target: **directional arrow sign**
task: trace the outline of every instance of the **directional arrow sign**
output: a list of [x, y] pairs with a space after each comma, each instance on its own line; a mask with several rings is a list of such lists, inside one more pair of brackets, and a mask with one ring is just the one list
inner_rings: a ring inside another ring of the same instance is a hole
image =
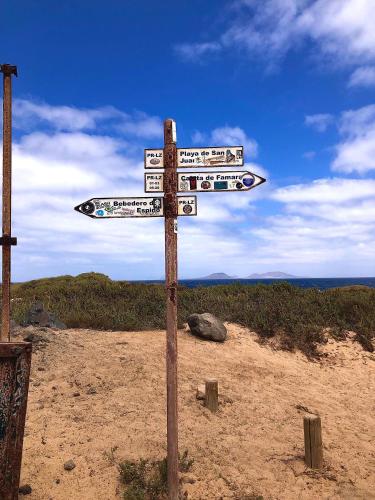
[[[244, 166], [243, 146], [222, 146], [220, 147], [194, 148], [177, 148], [177, 168], [204, 167], [239, 166]], [[148, 169], [153, 168], [157, 169], [164, 168], [163, 159], [163, 149], [146, 149], [144, 154], [145, 168]]]
[[[75, 210], [92, 218], [96, 218], [100, 219], [107, 218], [149, 217], [159, 217], [164, 216], [164, 199], [161, 197], [119, 197], [117, 198], [93, 198], [75, 207]], [[197, 215], [197, 203], [196, 196], [182, 196], [177, 198], [178, 202], [178, 216]]]
[[[178, 192], [207, 192], [230, 191], [244, 191], [249, 190], [265, 182], [265, 179], [253, 173], [246, 171], [224, 171], [220, 172], [192, 172], [178, 173]], [[163, 173], [145, 173], [145, 192], [163, 192]]]

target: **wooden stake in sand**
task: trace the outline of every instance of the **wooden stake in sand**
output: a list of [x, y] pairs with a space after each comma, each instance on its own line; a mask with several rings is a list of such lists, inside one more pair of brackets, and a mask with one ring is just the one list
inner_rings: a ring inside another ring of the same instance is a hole
[[305, 454], [305, 464], [309, 467], [313, 469], [321, 469], [323, 464], [323, 448], [322, 443], [321, 424], [321, 420], [319, 416], [310, 414], [304, 416], [304, 432]]
[[215, 379], [207, 379], [205, 382], [205, 406], [212, 412], [217, 412], [218, 408], [218, 381]]

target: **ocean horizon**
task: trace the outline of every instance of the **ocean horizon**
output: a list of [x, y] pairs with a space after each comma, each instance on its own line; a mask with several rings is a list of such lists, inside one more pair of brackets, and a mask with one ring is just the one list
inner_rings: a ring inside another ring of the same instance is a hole
[[[179, 285], [185, 286], [190, 288], [232, 284], [249, 285], [263, 284], [268, 285], [275, 283], [286, 282], [302, 288], [317, 288], [321, 290], [349, 286], [360, 285], [375, 288], [375, 277], [355, 277], [353, 278], [290, 278], [286, 279], [282, 278], [252, 279], [245, 278], [215, 279], [181, 279], [178, 281]], [[163, 284], [165, 280], [131, 280], [131, 282], [139, 283], [158, 284]]]

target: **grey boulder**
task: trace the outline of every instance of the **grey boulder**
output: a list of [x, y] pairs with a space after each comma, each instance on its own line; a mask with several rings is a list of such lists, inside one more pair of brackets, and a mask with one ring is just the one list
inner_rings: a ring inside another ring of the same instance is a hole
[[212, 340], [218, 342], [224, 342], [226, 338], [227, 334], [227, 330], [221, 320], [220, 320], [210, 313], [205, 313], [201, 314], [193, 314], [188, 317], [187, 321], [192, 334], [203, 339], [208, 340]]
[[25, 320], [23, 324], [25, 326], [29, 325], [43, 327], [47, 327], [61, 329], [67, 329], [66, 325], [57, 318], [54, 314], [49, 312], [45, 310], [42, 302], [38, 301], [32, 305], [26, 315]]

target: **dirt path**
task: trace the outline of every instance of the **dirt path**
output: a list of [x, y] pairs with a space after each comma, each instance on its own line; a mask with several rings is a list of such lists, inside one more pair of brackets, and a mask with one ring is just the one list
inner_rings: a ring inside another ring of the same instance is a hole
[[[179, 332], [179, 358], [180, 450], [188, 449], [195, 463], [183, 486], [191, 499], [246, 499], [250, 495], [261, 495], [266, 499], [375, 499], [375, 357], [350, 340], [340, 343], [330, 342], [324, 349], [328, 356], [320, 363], [309, 362], [303, 355], [276, 351], [258, 344], [256, 335], [235, 325], [229, 325], [229, 339], [224, 345], [197, 340], [184, 331]], [[29, 500], [110, 500], [122, 497], [115, 463], [123, 459], [162, 458], [166, 453], [164, 332], [100, 332], [84, 330], [68, 330], [59, 332], [41, 332], [50, 341], [34, 353], [23, 461], [22, 483], [29, 483], [33, 490]], [[303, 461], [303, 409], [320, 413], [322, 421], [326, 468], [322, 474], [312, 473], [305, 469]], [[196, 400], [195, 388], [208, 377], [218, 377], [223, 401], [218, 414], [213, 415]], [[72, 458], [77, 466], [70, 472], [64, 470], [63, 463]]]

